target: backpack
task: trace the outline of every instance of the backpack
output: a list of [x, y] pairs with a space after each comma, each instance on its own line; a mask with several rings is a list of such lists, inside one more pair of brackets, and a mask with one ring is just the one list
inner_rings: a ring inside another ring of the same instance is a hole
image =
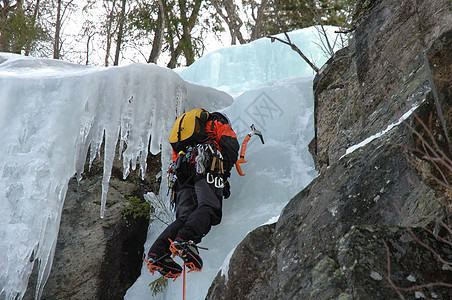
[[183, 114], [177, 118], [173, 126], [169, 139], [171, 145], [173, 149], [176, 153], [183, 151], [189, 146], [194, 146], [199, 143], [205, 142], [208, 138], [207, 134], [205, 130], [206, 124], [209, 118], [209, 112], [203, 109], [193, 109]]

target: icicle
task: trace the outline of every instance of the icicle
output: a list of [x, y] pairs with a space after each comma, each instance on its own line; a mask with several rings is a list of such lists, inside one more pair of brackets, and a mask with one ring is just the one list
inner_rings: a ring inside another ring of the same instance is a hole
[[111, 133], [107, 128], [105, 131], [105, 136], [104, 159], [103, 171], [102, 186], [102, 191], [101, 206], [100, 217], [103, 218], [105, 213], [106, 204], [109, 184], [112, 169], [114, 160], [116, 147], [118, 139], [117, 139], [119, 132], [119, 126], [116, 127], [118, 128]]
[[[162, 151], [162, 170], [166, 168], [172, 154], [167, 139], [175, 117], [184, 109], [188, 83], [171, 70], [153, 65], [140, 64], [111, 68], [95, 68], [70, 64], [59, 61], [38, 59], [0, 53], [0, 61], [7, 60], [0, 65], [0, 126], [0, 200], [0, 210], [5, 215], [0, 220], [0, 253], [6, 253], [6, 259], [0, 259], [0, 294], [13, 298], [24, 293], [33, 265], [28, 259], [35, 248], [33, 259], [41, 261], [38, 294], [42, 293], [42, 287], [46, 282], [51, 265], [67, 184], [74, 174], [81, 180], [87, 158], [90, 170], [96, 157], [104, 156], [100, 216], [105, 217], [108, 190], [118, 139], [122, 155], [125, 177], [140, 164], [141, 178], [145, 178], [147, 153], [157, 154]], [[207, 94], [205, 88], [199, 87], [199, 95]]]

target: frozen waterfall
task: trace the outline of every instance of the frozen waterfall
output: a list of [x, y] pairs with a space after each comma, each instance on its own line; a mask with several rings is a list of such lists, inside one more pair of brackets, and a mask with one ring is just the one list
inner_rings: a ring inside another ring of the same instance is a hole
[[[166, 170], [171, 153], [167, 139], [174, 120], [182, 111], [196, 107], [204, 107], [209, 110], [224, 110], [229, 116], [241, 142], [253, 123], [263, 132], [266, 142], [263, 146], [257, 139], [250, 142], [247, 153], [248, 162], [242, 166], [246, 176], [241, 177], [234, 171], [231, 180], [232, 196], [224, 202], [223, 223], [213, 228], [202, 244], [211, 249], [202, 255], [206, 263], [202, 272], [188, 275], [188, 299], [203, 299], [211, 281], [224, 263], [225, 259], [247, 232], [277, 216], [289, 199], [311, 181], [316, 174], [307, 146], [313, 135], [313, 115], [312, 72], [301, 58], [294, 54], [290, 47], [267, 39], [262, 39], [246, 45], [223, 48], [204, 57], [188, 68], [177, 72], [153, 65], [135, 64], [123, 67], [100, 68], [77, 65], [53, 60], [32, 58], [0, 52], [0, 206], [0, 256], [0, 298], [13, 299], [23, 297], [35, 260], [39, 262], [38, 296], [41, 292], [50, 272], [68, 180], [76, 174], [81, 174], [86, 160], [91, 161], [103, 151], [104, 157], [103, 194], [99, 215], [103, 217], [111, 169], [118, 143], [122, 153], [124, 177], [137, 168], [145, 170], [147, 153], [162, 153], [162, 170]], [[292, 40], [321, 66], [327, 59], [313, 41], [318, 41], [318, 32], [311, 28], [291, 33]], [[127, 299], [151, 299], [148, 283], [155, 279], [143, 265], [141, 276], [125, 295]], [[180, 296], [182, 283], [177, 281], [171, 284], [166, 292], [154, 298], [173, 299]], [[148, 233], [147, 249], [161, 227], [154, 222]]]

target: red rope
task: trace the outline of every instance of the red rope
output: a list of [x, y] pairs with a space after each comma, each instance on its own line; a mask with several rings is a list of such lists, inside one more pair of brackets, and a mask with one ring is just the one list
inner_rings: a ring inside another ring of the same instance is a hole
[[184, 300], [187, 298], [185, 297], [186, 293], [186, 283], [185, 279], [186, 271], [185, 273], [186, 268], [185, 267], [185, 262], [183, 265], [183, 300]]

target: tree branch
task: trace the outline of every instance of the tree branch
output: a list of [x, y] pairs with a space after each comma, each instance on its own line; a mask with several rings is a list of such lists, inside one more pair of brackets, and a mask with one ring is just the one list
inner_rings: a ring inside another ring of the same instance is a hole
[[[280, 38], [273, 36], [267, 36], [268, 39], [269, 37], [272, 41], [276, 40], [283, 43], [288, 45], [303, 58], [308, 65], [317, 73], [319, 72], [319, 68], [307, 58], [305, 54], [294, 44], [291, 42], [290, 41], [289, 37], [288, 40], [289, 41], [286, 41]], [[286, 37], [288, 37], [288, 36], [286, 32]]]
[[437, 91], [435, 85], [433, 76], [428, 59], [427, 55], [428, 54], [424, 53], [424, 66], [426, 70], [429, 82], [432, 89], [433, 96], [438, 115], [448, 144], [449, 152], [452, 156], [452, 149], [451, 142], [449, 138], [447, 128], [442, 111], [441, 107], [439, 103]]
[[[289, 36], [287, 32], [284, 31], [284, 34], [287, 40], [288, 41], [286, 41], [275, 36], [267, 36], [267, 38], [270, 38], [273, 43], [275, 39], [276, 40], [288, 45], [303, 58], [308, 65], [317, 73], [319, 72], [319, 68], [313, 63], [312, 63], [309, 59], [296, 45], [292, 43]], [[282, 27], [283, 24], [281, 19], [279, 15], [274, 2], [273, 1], [273, 6], [280, 29], [282, 30], [283, 26]]]

